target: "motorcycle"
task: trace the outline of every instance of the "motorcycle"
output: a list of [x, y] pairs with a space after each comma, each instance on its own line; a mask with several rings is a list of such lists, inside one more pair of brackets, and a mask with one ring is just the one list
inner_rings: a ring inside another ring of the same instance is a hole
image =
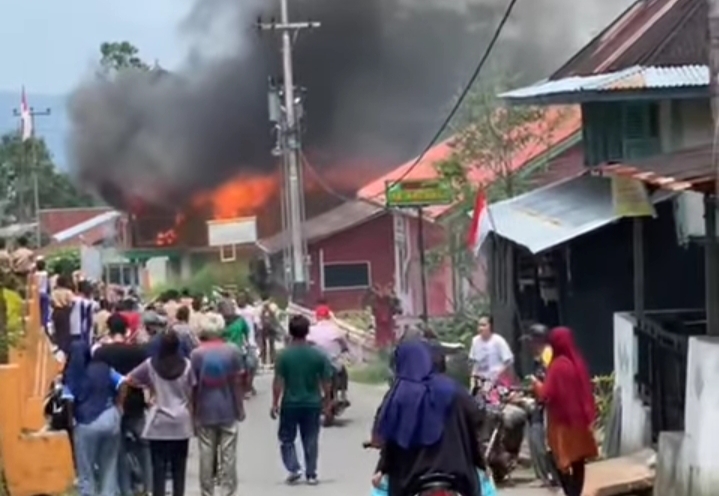
[[340, 416], [350, 405], [347, 395], [347, 371], [344, 365], [340, 364], [337, 368], [333, 377], [328, 400], [330, 403], [330, 411], [331, 415], [323, 417], [323, 423], [325, 427], [329, 427], [333, 425], [336, 418]]
[[[440, 472], [432, 472], [421, 476], [415, 481], [410, 486], [404, 494], [407, 496], [471, 496], [463, 486], [453, 475]], [[496, 496], [496, 490], [492, 481], [482, 471], [477, 472], [482, 495], [491, 496]], [[384, 477], [379, 487], [374, 488], [372, 492], [372, 496], [387, 496], [388, 492], [388, 487], [387, 478]], [[362, 445], [364, 449], [380, 449], [379, 445], [372, 441], [365, 441]]]
[[516, 467], [530, 414], [536, 407], [536, 401], [521, 389], [497, 385], [485, 380], [478, 379], [472, 391], [472, 395], [475, 399], [479, 408], [483, 410], [485, 415], [485, 421], [481, 430], [480, 441], [488, 467], [495, 481], [499, 483], [506, 480]]

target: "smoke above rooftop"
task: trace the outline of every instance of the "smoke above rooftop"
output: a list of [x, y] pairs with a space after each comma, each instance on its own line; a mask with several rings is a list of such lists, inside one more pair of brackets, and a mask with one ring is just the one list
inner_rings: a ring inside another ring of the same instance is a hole
[[[72, 133], [68, 136], [71, 168], [81, 182], [118, 207], [127, 207], [131, 198], [159, 204], [182, 204], [198, 192], [211, 189], [239, 173], [270, 173], [277, 165], [270, 155], [272, 143], [266, 108], [267, 77], [280, 75], [278, 35], [258, 32], [255, 25], [258, 17], [278, 17], [271, 1], [197, 0], [179, 29], [191, 45], [184, 63], [170, 72], [124, 72], [109, 80], [90, 77], [73, 92], [68, 102]], [[322, 21], [319, 29], [298, 34], [294, 60], [296, 84], [306, 87], [304, 147], [314, 153], [318, 168], [360, 163], [373, 164], [365, 170], [353, 169], [359, 180], [415, 156], [432, 136], [450, 102], [467, 79], [486, 46], [506, 6], [506, 0], [290, 0], [291, 19]], [[629, 0], [550, 0], [519, 2], [492, 59], [517, 80], [526, 82], [546, 76], [624, 8]]]

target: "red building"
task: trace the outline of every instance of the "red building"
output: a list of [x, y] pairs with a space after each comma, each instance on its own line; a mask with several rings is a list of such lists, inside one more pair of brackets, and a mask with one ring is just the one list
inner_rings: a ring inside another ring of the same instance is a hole
[[[355, 200], [344, 204], [309, 220], [303, 226], [308, 245], [309, 267], [309, 287], [306, 304], [312, 306], [319, 298], [325, 298], [332, 309], [338, 311], [363, 308], [371, 288], [394, 289], [401, 300], [403, 314], [418, 315], [421, 311], [421, 289], [418, 251], [416, 247], [416, 228], [418, 219], [404, 213], [388, 210], [376, 204], [362, 200]], [[442, 267], [427, 272], [428, 287], [429, 315], [445, 315], [451, 308], [451, 298], [444, 292], [448, 289], [436, 282], [438, 274], [442, 274]], [[287, 245], [285, 234], [280, 233], [257, 243], [270, 260], [270, 265], [275, 276], [282, 276], [282, 253]], [[426, 223], [425, 237], [428, 249], [441, 241], [442, 229], [430, 222]]]

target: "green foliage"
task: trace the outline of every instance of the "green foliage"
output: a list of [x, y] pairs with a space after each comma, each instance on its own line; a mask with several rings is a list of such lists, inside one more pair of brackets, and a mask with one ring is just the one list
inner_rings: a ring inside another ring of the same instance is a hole
[[444, 319], [438, 319], [431, 322], [432, 330], [436, 333], [440, 340], [445, 342], [462, 343], [467, 350], [471, 344], [472, 337], [476, 334], [479, 321], [479, 318], [489, 310], [489, 303], [482, 295], [476, 295], [467, 302], [461, 310], [454, 313], [451, 317]]
[[602, 376], [596, 376], [592, 379], [594, 390], [595, 401], [597, 408], [597, 418], [595, 422], [595, 427], [598, 429], [603, 429], [606, 424], [612, 408], [612, 404], [615, 382], [614, 374]]
[[371, 313], [368, 309], [361, 310], [341, 311], [336, 313], [336, 317], [340, 320], [344, 321], [358, 329], [364, 330], [368, 330], [372, 327], [373, 321], [373, 317]]
[[246, 263], [238, 262], [231, 263], [209, 263], [193, 274], [189, 279], [174, 281], [165, 285], [160, 285], [154, 286], [150, 292], [150, 297], [155, 297], [170, 289], [177, 289], [186, 288], [193, 294], [200, 294], [207, 295], [211, 294], [212, 290], [218, 287], [234, 287], [240, 289], [249, 287], [249, 275]]
[[139, 56], [139, 49], [126, 40], [121, 42], [105, 42], [100, 45], [100, 51], [101, 55], [100, 64], [102, 71], [102, 75], [109, 76], [126, 69], [133, 69], [145, 71], [150, 70], [150, 66], [143, 61]]
[[11, 132], [0, 137], [0, 190], [3, 194], [4, 220], [8, 223], [31, 218], [32, 210], [28, 207], [32, 205], [33, 189], [33, 176], [38, 175], [38, 192], [40, 208], [65, 208], [91, 206], [94, 202], [92, 197], [78, 189], [69, 176], [57, 170], [43, 139], [39, 138], [31, 138], [23, 142], [17, 133]]
[[48, 271], [52, 274], [62, 274], [67, 275], [71, 274], [75, 271], [80, 270], [81, 266], [81, 259], [80, 250], [75, 248], [71, 248], [55, 251], [46, 257], [46, 264]]
[[370, 361], [350, 367], [348, 371], [349, 377], [352, 381], [365, 384], [386, 384], [390, 378], [389, 363], [390, 351], [386, 350], [380, 350], [374, 358]]

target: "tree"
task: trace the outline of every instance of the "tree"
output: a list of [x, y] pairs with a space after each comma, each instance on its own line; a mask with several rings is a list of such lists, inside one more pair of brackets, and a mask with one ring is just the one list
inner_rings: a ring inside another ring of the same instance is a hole
[[9, 133], [0, 137], [0, 191], [4, 192], [2, 222], [9, 223], [31, 219], [33, 210], [33, 176], [37, 175], [39, 204], [40, 208], [66, 208], [90, 206], [94, 204], [93, 197], [78, 189], [67, 174], [57, 170], [51, 159], [50, 154], [43, 139], [33, 138], [23, 142], [17, 133]]
[[126, 69], [135, 69], [143, 71], [150, 70], [150, 66], [139, 57], [139, 49], [126, 40], [121, 42], [103, 42], [100, 46], [101, 57], [100, 61], [101, 71], [102, 75], [109, 76]]
[[437, 266], [449, 256], [461, 276], [471, 283], [477, 259], [467, 249], [464, 241], [470, 220], [468, 213], [473, 209], [478, 190], [482, 189], [490, 202], [509, 198], [531, 190], [536, 174], [547, 166], [546, 154], [554, 140], [553, 134], [568, 116], [568, 112], [554, 108], [507, 105], [496, 96], [508, 88], [502, 82], [503, 78], [489, 78], [488, 82], [483, 82], [471, 90], [450, 127], [451, 157], [435, 165], [441, 177], [451, 182], [458, 200], [450, 227], [451, 241], [429, 254], [430, 266]]
[[[548, 107], [506, 105], [496, 96], [506, 89], [506, 85], [494, 82], [480, 84], [468, 94], [457, 117], [450, 127], [454, 132], [451, 138], [452, 154], [449, 159], [438, 164], [437, 168], [441, 176], [452, 181], [459, 199], [464, 201], [465, 212], [473, 207], [473, 202], [477, 188], [483, 188], [491, 202], [512, 197], [532, 189], [533, 175], [542, 170], [546, 163], [541, 161], [532, 167], [516, 167], [521, 163], [548, 150], [553, 142], [553, 134], [568, 116], [565, 110]], [[475, 184], [468, 179], [473, 176], [484, 177], [483, 184]]]

